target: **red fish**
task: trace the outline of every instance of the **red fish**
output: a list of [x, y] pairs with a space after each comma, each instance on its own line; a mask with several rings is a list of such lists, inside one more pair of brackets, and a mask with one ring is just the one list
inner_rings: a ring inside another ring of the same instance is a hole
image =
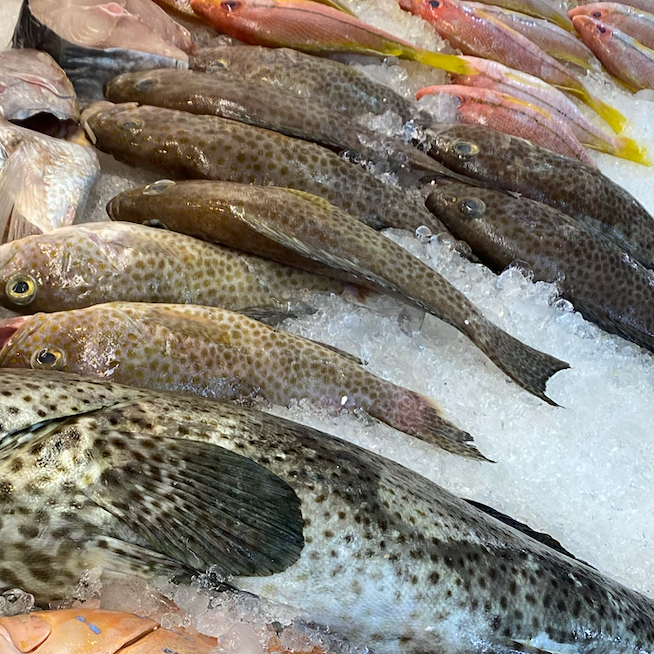
[[414, 46], [332, 7], [306, 0], [191, 0], [192, 9], [218, 30], [249, 44], [273, 47], [288, 47], [307, 52], [326, 54], [339, 52], [393, 56], [421, 62], [425, 64], [459, 74], [474, 74], [472, 67], [457, 56], [428, 51]]
[[526, 72], [542, 79], [577, 96], [600, 115], [615, 129], [620, 131], [626, 122], [625, 118], [616, 110], [589, 93], [580, 80], [571, 73], [566, 67], [519, 33], [483, 11], [462, 4], [455, 0], [397, 0], [402, 8], [420, 16], [430, 22], [441, 36], [465, 54], [491, 59], [512, 68]]
[[581, 15], [573, 17], [573, 24], [588, 47], [592, 50], [608, 71], [617, 77], [633, 90], [646, 89], [654, 89], [654, 50], [647, 48], [639, 43], [634, 39], [615, 28], [595, 20], [590, 17]]

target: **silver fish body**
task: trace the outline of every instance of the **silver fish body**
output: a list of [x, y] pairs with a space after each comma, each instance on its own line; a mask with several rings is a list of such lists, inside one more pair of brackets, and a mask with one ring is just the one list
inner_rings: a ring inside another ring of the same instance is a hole
[[76, 122], [79, 118], [79, 107], [73, 85], [51, 56], [44, 52], [27, 49], [8, 49], [0, 52], [0, 113], [6, 120], [25, 120], [39, 113], [48, 113], [61, 120], [72, 120]]
[[0, 375], [0, 507], [2, 548], [0, 552], [0, 582], [3, 587], [22, 587], [42, 601], [62, 593], [86, 568], [97, 565], [115, 573], [194, 574], [210, 566], [217, 579], [228, 578], [234, 586], [302, 609], [303, 614], [357, 643], [370, 645], [383, 654], [508, 654], [512, 652], [571, 652], [575, 654], [651, 654], [654, 650], [654, 602], [616, 583], [563, 551], [558, 551], [513, 528], [401, 466], [347, 442], [273, 416], [208, 400], [155, 393], [58, 373], [1, 370]]

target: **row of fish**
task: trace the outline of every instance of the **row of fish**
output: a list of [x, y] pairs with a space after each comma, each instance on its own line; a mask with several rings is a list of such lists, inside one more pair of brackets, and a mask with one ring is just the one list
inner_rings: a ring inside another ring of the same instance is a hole
[[273, 416], [211, 400], [158, 393], [56, 372], [0, 370], [2, 477], [0, 579], [3, 586], [26, 586], [40, 602], [59, 597], [89, 568], [100, 565], [110, 574], [173, 575], [182, 579], [212, 567], [216, 577], [236, 587], [291, 606], [356, 643], [372, 645], [379, 653], [454, 652], [609, 652], [619, 654], [654, 651], [654, 605], [651, 600], [612, 581], [568, 553], [554, 541], [483, 507], [466, 502], [401, 466], [347, 442]]

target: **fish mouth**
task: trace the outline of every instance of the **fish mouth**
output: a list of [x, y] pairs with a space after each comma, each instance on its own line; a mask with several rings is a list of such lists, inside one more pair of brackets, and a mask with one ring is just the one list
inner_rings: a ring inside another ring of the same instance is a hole
[[1, 321], [0, 322], [0, 364], [1, 366], [6, 354], [5, 347], [15, 333], [22, 329], [33, 316], [17, 316]]

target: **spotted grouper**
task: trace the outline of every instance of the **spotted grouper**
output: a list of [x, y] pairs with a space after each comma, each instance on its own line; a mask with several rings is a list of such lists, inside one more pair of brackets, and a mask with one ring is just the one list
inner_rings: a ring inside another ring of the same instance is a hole
[[12, 318], [0, 323], [0, 367], [63, 370], [150, 389], [189, 392], [224, 400], [246, 402], [260, 396], [275, 404], [288, 405], [291, 400], [307, 398], [317, 405], [354, 409], [361, 408], [391, 426], [455, 453], [478, 459], [485, 458], [469, 442], [471, 436], [444, 419], [439, 407], [431, 399], [378, 377], [370, 372], [354, 357], [293, 334], [281, 331], [238, 313], [212, 307], [185, 305], [117, 302], [92, 306], [84, 309]]
[[359, 645], [371, 646], [381, 654], [511, 654], [516, 652], [590, 654], [651, 654], [654, 650], [654, 601], [608, 578], [535, 533], [497, 513], [465, 501], [402, 466], [348, 442], [271, 415], [207, 399], [146, 391], [60, 372], [0, 370], [0, 478], [1, 516], [0, 587], [31, 591], [41, 603], [63, 596], [85, 570], [100, 566], [107, 574], [174, 575], [181, 579], [211, 569], [213, 579], [298, 609], [300, 615]]

